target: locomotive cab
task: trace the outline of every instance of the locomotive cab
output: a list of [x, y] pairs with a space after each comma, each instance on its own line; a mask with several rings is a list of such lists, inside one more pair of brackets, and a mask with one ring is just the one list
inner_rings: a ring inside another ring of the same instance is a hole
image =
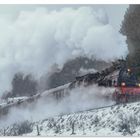
[[124, 68], [120, 70], [117, 83], [117, 88], [118, 88], [120, 92], [117, 92], [115, 93], [117, 101], [117, 102], [121, 103], [119, 102], [124, 102], [135, 101], [140, 99], [140, 84], [137, 77], [134, 72], [130, 69], [129, 69]]
[[137, 82], [138, 84], [138, 80], [136, 76], [132, 71], [131, 69], [123, 69], [122, 71], [121, 69], [118, 77], [118, 86], [119, 86], [134, 87], [138, 85]]

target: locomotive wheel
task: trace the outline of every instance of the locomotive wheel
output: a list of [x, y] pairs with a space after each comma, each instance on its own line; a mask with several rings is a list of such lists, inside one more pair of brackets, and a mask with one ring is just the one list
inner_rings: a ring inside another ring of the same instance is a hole
[[124, 103], [128, 102], [128, 98], [126, 94], [119, 94], [117, 98], [117, 103]]

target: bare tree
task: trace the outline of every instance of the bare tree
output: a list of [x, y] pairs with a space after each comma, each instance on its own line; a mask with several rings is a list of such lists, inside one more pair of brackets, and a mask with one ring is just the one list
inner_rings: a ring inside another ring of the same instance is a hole
[[37, 125], [36, 124], [37, 132], [38, 137], [40, 134], [39, 126]]
[[75, 131], [75, 121], [73, 121], [71, 125], [72, 129], [72, 131], [71, 135], [77, 134], [73, 131]]

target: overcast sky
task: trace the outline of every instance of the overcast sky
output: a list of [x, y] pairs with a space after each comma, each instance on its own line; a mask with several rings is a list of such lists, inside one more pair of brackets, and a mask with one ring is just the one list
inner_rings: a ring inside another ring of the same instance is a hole
[[122, 22], [123, 18], [124, 15], [126, 10], [129, 5], [126, 4], [122, 5], [117, 4], [115, 5], [110, 4], [98, 5], [70, 5], [72, 4], [66, 5], [61, 5], [63, 4], [55, 5], [36, 5], [30, 4], [32, 5], [27, 4], [29, 5], [0, 5], [0, 17], [3, 17], [9, 19], [14, 18], [18, 15], [20, 11], [27, 11], [34, 10], [39, 7], [43, 7], [48, 9], [51, 10], [60, 10], [62, 8], [69, 7], [73, 7], [75, 8], [83, 6], [90, 6], [94, 8], [95, 9], [104, 9], [108, 16], [111, 24], [118, 30], [119, 30], [121, 22]]

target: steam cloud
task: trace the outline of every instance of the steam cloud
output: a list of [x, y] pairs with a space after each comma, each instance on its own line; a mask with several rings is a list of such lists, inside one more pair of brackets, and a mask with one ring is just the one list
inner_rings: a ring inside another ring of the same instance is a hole
[[78, 56], [86, 56], [89, 58], [94, 58], [102, 60], [108, 61], [119, 58], [126, 55], [127, 49], [125, 42], [125, 37], [124, 37], [116, 31], [114, 29], [110, 24], [107, 15], [101, 10], [94, 11], [91, 7], [82, 7], [77, 9], [71, 8], [64, 8], [59, 11], [50, 11], [45, 8], [38, 8], [34, 11], [24, 11], [20, 12], [18, 16], [13, 20], [7, 20], [5, 17], [1, 18], [0, 27], [1, 30], [0, 35], [0, 84], [0, 91], [2, 92], [9, 89], [12, 78], [15, 73], [21, 71], [25, 73], [30, 73], [35, 74], [37, 78], [48, 71], [52, 65], [52, 64], [57, 63], [60, 68], [62, 68], [64, 63], [68, 60], [74, 58]]
[[113, 93], [115, 89], [113, 88], [98, 87], [97, 85], [92, 85], [87, 88], [83, 87], [79, 87], [74, 89], [71, 91], [70, 92], [70, 96], [66, 96], [64, 99], [59, 102], [53, 99], [43, 97], [43, 99], [38, 100], [38, 103], [34, 105], [34, 104], [27, 108], [28, 107], [18, 108], [12, 108], [10, 112], [9, 112], [7, 116], [4, 116], [2, 120], [0, 120], [1, 127], [5, 127], [11, 125], [9, 124], [18, 123], [26, 120], [33, 121], [37, 121], [45, 119], [48, 117], [53, 117], [56, 115], [68, 114], [73, 112], [82, 111], [89, 109], [93, 109], [95, 108], [107, 106], [115, 104], [114, 100], [113, 102], [112, 99], [112, 93]]

